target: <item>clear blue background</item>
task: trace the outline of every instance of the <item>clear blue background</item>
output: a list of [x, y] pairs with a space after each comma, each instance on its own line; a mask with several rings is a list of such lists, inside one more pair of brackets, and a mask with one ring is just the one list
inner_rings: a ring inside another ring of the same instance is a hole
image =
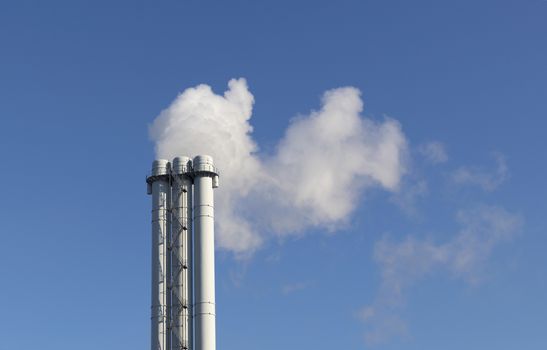
[[[402, 312], [411, 336], [378, 346], [383, 349], [547, 349], [546, 197], [547, 2], [539, 0], [443, 1], [187, 1], [47, 1], [5, 0], [0, 3], [0, 264], [0, 349], [149, 349], [149, 270], [149, 201], [143, 181], [154, 155], [146, 126], [184, 88], [205, 82], [221, 93], [231, 77], [246, 77], [256, 100], [254, 116], [255, 137], [264, 152], [272, 150], [291, 117], [318, 107], [323, 90], [352, 84], [363, 91], [367, 116], [380, 119], [386, 114], [400, 121], [412, 147], [431, 140], [443, 141], [451, 160], [435, 170], [415, 159], [414, 170], [428, 179], [431, 194], [419, 204], [422, 220], [409, 219], [380, 191], [369, 194], [352, 218], [352, 225], [334, 236], [312, 231], [306, 238], [270, 243], [247, 263], [236, 262], [228, 253], [219, 253], [217, 263], [218, 349], [365, 349], [364, 325], [357, 316], [358, 310], [375, 299], [380, 277], [372, 256], [373, 244], [387, 231], [395, 237], [428, 232], [454, 232], [453, 211], [478, 202], [502, 206], [525, 219], [523, 235], [494, 253], [486, 282], [474, 287], [448, 277], [428, 278], [410, 289]], [[494, 193], [446, 191], [445, 178], [452, 169], [464, 165], [493, 166], [492, 151], [502, 152], [508, 161], [511, 177]], [[284, 296], [283, 285], [305, 282], [305, 288]]]

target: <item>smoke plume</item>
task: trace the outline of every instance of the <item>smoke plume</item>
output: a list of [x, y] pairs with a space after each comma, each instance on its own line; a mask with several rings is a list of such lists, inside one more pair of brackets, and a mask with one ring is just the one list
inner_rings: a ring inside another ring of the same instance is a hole
[[228, 84], [228, 90], [222, 95], [216, 95], [208, 85], [202, 85], [186, 89], [154, 121], [150, 128], [150, 135], [158, 158], [172, 159], [176, 156], [206, 154], [213, 156], [221, 174], [221, 185], [216, 191], [217, 243], [219, 247], [232, 251], [241, 256], [248, 255], [257, 249], [268, 237], [301, 234], [311, 227], [334, 230], [336, 225], [347, 222], [365, 190], [371, 187], [379, 187], [395, 192], [405, 171], [404, 160], [407, 148], [406, 139], [397, 120], [387, 119], [379, 122], [361, 117], [363, 105], [358, 88], [347, 87], [330, 90], [324, 93], [319, 110], [293, 120], [277, 146], [275, 154], [268, 156], [261, 155], [252, 135], [253, 128], [250, 122], [254, 100], [244, 79], [233, 79]]

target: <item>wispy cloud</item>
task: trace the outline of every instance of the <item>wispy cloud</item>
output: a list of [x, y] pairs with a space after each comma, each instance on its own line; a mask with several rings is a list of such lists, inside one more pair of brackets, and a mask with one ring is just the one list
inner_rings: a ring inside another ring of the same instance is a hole
[[229, 280], [231, 281], [232, 285], [238, 288], [242, 287], [248, 270], [248, 261], [241, 261], [241, 263], [237, 265], [232, 267], [228, 272]]
[[444, 144], [438, 141], [433, 141], [420, 145], [417, 150], [431, 163], [443, 163], [448, 161], [448, 156], [445, 149]]
[[284, 285], [281, 290], [282, 294], [287, 295], [291, 294], [298, 291], [302, 290], [308, 287], [310, 283], [306, 282], [295, 282], [297, 283], [288, 284]]
[[495, 153], [494, 155], [496, 163], [496, 168], [492, 170], [487, 170], [480, 167], [459, 167], [452, 175], [452, 179], [456, 184], [465, 185], [474, 185], [479, 187], [486, 191], [493, 191], [503, 183], [507, 179], [509, 174], [507, 164], [504, 156], [499, 153]]
[[405, 291], [418, 281], [435, 272], [446, 272], [471, 284], [477, 283], [481, 278], [481, 271], [497, 245], [510, 240], [521, 230], [522, 218], [499, 207], [482, 206], [470, 210], [457, 212], [457, 219], [461, 227], [459, 231], [450, 239], [443, 243], [435, 243], [432, 239], [419, 240], [410, 236], [399, 242], [394, 241], [386, 237], [375, 244], [374, 253], [374, 259], [380, 266], [382, 282], [375, 301], [361, 310], [360, 316], [366, 326], [365, 337], [367, 343], [372, 344], [380, 343], [394, 337], [407, 335], [407, 328], [399, 313], [405, 302]]
[[391, 197], [391, 201], [399, 207], [406, 214], [411, 217], [415, 217], [418, 215], [417, 204], [416, 202], [421, 198], [425, 197], [428, 192], [428, 187], [427, 183], [423, 178], [413, 183], [404, 184], [398, 192], [394, 193]]

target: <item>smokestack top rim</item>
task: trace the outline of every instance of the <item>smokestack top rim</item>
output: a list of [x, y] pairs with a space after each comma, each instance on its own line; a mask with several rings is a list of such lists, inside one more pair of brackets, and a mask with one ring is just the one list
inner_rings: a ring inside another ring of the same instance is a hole
[[166, 175], [168, 174], [170, 164], [168, 160], [164, 159], [157, 159], [153, 161], [152, 166], [152, 174], [153, 176]]
[[202, 154], [194, 157], [194, 163], [198, 163], [199, 164], [201, 163], [214, 164], [213, 157], [209, 155], [203, 154]]
[[213, 157], [208, 155], [198, 155], [194, 157], [193, 162], [193, 168], [195, 175], [197, 175], [201, 173], [207, 173], [211, 175], [217, 175], [218, 177], [219, 172], [217, 168], [216, 168], [214, 164]]
[[184, 174], [189, 173], [192, 171], [192, 160], [190, 157], [184, 156], [178, 156], [173, 159], [172, 163], [172, 173], [180, 175]]

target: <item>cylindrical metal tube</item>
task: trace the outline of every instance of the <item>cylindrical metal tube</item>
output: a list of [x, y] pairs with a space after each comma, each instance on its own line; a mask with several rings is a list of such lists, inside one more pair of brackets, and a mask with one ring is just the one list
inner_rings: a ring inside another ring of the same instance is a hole
[[194, 303], [195, 321], [195, 350], [215, 350], [216, 346], [215, 331], [215, 270], [214, 247], [214, 212], [213, 179], [217, 174], [210, 156], [196, 156], [193, 163], [194, 173], [194, 237], [195, 241], [194, 250], [194, 258], [195, 268], [194, 272], [195, 286], [195, 299]]
[[170, 350], [171, 348], [171, 338], [172, 316], [172, 286], [173, 282], [171, 269], [172, 259], [171, 249], [172, 243], [172, 217], [171, 213], [172, 209], [172, 190], [171, 179], [169, 176], [169, 189], [167, 193], [168, 212], [167, 213], [167, 231], [165, 243], [165, 268], [166, 298], [166, 342], [165, 349]]
[[167, 241], [167, 218], [169, 207], [169, 202], [168, 198], [170, 190], [168, 173], [169, 164], [167, 160], [160, 159], [153, 162], [152, 174], [146, 181], [151, 185], [152, 203], [152, 264], [151, 317], [151, 350], [166, 350], [167, 324], [167, 268], [166, 263]]
[[171, 309], [172, 320], [171, 325], [171, 350], [192, 349], [191, 342], [191, 332], [192, 326], [190, 306], [192, 285], [191, 272], [191, 248], [192, 238], [191, 233], [192, 193], [191, 160], [187, 157], [178, 157], [173, 160], [172, 173], [172, 219], [171, 270], [172, 278]]

